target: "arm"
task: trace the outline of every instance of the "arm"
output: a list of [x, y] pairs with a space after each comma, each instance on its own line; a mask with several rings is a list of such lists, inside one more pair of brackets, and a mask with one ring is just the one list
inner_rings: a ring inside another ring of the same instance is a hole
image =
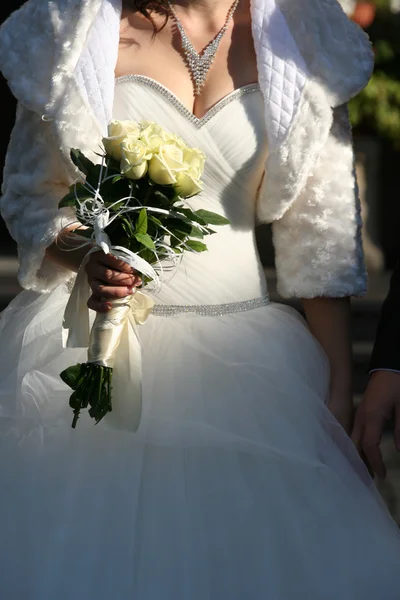
[[349, 298], [316, 298], [303, 300], [303, 304], [310, 331], [322, 346], [329, 360], [331, 373], [330, 386], [330, 393], [328, 405], [331, 411], [347, 432], [350, 432], [352, 417], [352, 357], [350, 327], [351, 313]]
[[79, 236], [78, 232], [74, 233], [71, 232], [76, 231], [76, 225], [70, 225], [61, 231], [53, 243], [45, 249], [45, 257], [53, 263], [62, 267], [72, 272], [77, 273], [83, 260], [88, 252], [89, 248], [88, 245], [83, 246], [83, 242], [87, 242], [86, 238]]
[[[71, 229], [76, 229], [77, 223], [74, 212], [69, 209], [58, 209], [58, 201], [68, 192], [71, 178], [52, 134], [51, 124], [42, 120], [39, 115], [19, 105], [16, 123], [13, 130], [7, 154], [3, 185], [3, 195], [0, 201], [1, 212], [11, 234], [17, 243], [20, 263], [19, 278], [22, 287], [41, 292], [48, 292], [69, 279], [77, 272], [82, 261], [88, 250], [87, 246], [81, 247], [83, 239], [71, 233]], [[140, 280], [132, 274], [129, 266], [101, 253], [94, 253], [87, 268], [89, 278], [94, 294], [90, 300], [90, 308], [101, 311], [109, 308], [102, 298], [125, 297], [133, 285], [140, 285]]]
[[334, 110], [332, 130], [305, 187], [281, 218], [272, 223], [278, 279], [278, 290], [283, 297], [296, 297], [302, 299], [310, 329], [327, 354], [331, 366], [330, 408], [348, 431], [350, 423], [352, 391], [351, 387], [350, 296], [363, 294], [366, 287], [366, 278], [361, 241], [361, 222], [357, 189], [354, 172], [354, 158], [351, 132], [346, 105]]
[[50, 261], [46, 255], [46, 248], [52, 244], [61, 230], [76, 220], [74, 213], [69, 209], [58, 210], [58, 202], [67, 193], [71, 179], [52, 134], [51, 124], [42, 120], [39, 115], [19, 105], [16, 122], [12, 133], [7, 153], [0, 206], [2, 215], [12, 236], [18, 244], [18, 253], [20, 262], [19, 279], [22, 287], [41, 292], [49, 291], [61, 283], [71, 278], [72, 273], [70, 269]]

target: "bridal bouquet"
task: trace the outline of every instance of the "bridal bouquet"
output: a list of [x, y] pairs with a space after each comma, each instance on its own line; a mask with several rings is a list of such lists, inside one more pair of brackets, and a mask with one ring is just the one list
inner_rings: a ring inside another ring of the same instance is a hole
[[[144, 287], [151, 281], [157, 287], [160, 283], [159, 273], [175, 264], [184, 252], [204, 252], [207, 248], [202, 239], [213, 232], [209, 225], [223, 225], [229, 223], [224, 217], [205, 210], [193, 210], [183, 201], [200, 193], [202, 189], [201, 179], [206, 158], [200, 150], [188, 147], [181, 138], [164, 130], [154, 122], [112, 121], [107, 136], [103, 141], [105, 151], [99, 164], [94, 164], [79, 150], [71, 150], [71, 159], [82, 174], [82, 180], [72, 185], [68, 194], [59, 202], [59, 207], [74, 206], [79, 224], [88, 227], [78, 234], [89, 238], [95, 249], [112, 254], [128, 263], [141, 275]], [[72, 366], [61, 372], [61, 378], [73, 391], [69, 401], [74, 413], [72, 427], [76, 427], [81, 410], [89, 407], [89, 414], [97, 423], [112, 410], [112, 384], [113, 362], [127, 320], [135, 302], [136, 323], [143, 323], [155, 303], [139, 291], [132, 296], [113, 301], [109, 313], [97, 313], [90, 334], [87, 363]]]

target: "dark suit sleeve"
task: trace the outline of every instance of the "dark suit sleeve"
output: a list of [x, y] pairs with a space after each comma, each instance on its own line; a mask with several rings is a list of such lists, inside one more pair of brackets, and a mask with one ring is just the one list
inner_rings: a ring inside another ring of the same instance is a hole
[[381, 369], [400, 370], [400, 263], [392, 276], [389, 293], [383, 305], [379, 327], [370, 365], [370, 370]]

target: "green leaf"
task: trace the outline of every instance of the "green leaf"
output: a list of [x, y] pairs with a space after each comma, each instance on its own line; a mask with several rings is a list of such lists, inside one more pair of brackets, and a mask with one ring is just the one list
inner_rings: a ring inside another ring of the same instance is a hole
[[147, 232], [148, 225], [147, 214], [147, 210], [143, 208], [139, 213], [135, 229], [135, 235], [138, 234], [146, 234]]
[[69, 367], [63, 371], [60, 375], [61, 379], [70, 387], [75, 390], [81, 378], [82, 364], [76, 364], [76, 365]]
[[[156, 262], [155, 259], [155, 255], [153, 250], [143, 247], [138, 251], [138, 255], [145, 260], [151, 264], [153, 264]], [[144, 282], [145, 284], [145, 280], [143, 280]]]
[[172, 248], [179, 246], [188, 239], [188, 238], [187, 234], [178, 231], [174, 231], [174, 235], [171, 236], [170, 240], [170, 244]]
[[[101, 165], [94, 165], [92, 164], [87, 170], [86, 182], [94, 188], [97, 189], [100, 180], [100, 176], [102, 168]], [[111, 180], [110, 182], [110, 186], [112, 187]]]
[[168, 188], [157, 189], [155, 186], [152, 186], [147, 183], [145, 192], [141, 198], [143, 197], [143, 203], [147, 206], [151, 206], [169, 209], [171, 207], [176, 197], [175, 191]]
[[195, 240], [187, 240], [186, 242], [186, 246], [187, 246], [191, 249], [197, 252], [202, 252], [207, 250], [207, 246], [202, 242]]
[[90, 172], [95, 166], [94, 163], [89, 160], [80, 150], [76, 149], [71, 149], [70, 156], [72, 161], [75, 165], [81, 172], [87, 176]]
[[192, 226], [190, 233], [190, 237], [202, 238], [204, 237], [204, 233], [203, 230], [196, 226]]
[[149, 221], [150, 221], [154, 223], [158, 226], [161, 227], [163, 226], [161, 221], [156, 217], [152, 215], [149, 215], [148, 217]]
[[226, 225], [230, 224], [230, 221], [221, 215], [213, 212], [202, 209], [199, 210], [194, 213], [208, 224], [215, 225]]
[[194, 221], [202, 225], [206, 225], [208, 223], [196, 213], [199, 211], [195, 212], [190, 209], [178, 207], [178, 212], [183, 214], [185, 216], [191, 221]]
[[188, 221], [178, 218], [169, 217], [164, 220], [164, 224], [172, 233], [181, 232], [189, 236], [192, 229], [192, 225]]
[[108, 209], [112, 212], [117, 212], [122, 208], [124, 207], [126, 203], [125, 201], [115, 202], [115, 200], [105, 199], [105, 203]]
[[156, 185], [154, 194], [156, 196], [163, 196], [169, 203], [174, 200], [178, 198], [178, 196], [173, 185]]
[[73, 207], [77, 206], [77, 201], [75, 195], [75, 194], [70, 193], [65, 196], [61, 200], [58, 205], [58, 208], [62, 208], [71, 206]]
[[109, 172], [112, 170], [113, 170], [120, 174], [120, 162], [117, 160], [109, 156], [107, 156], [107, 165]]
[[93, 234], [93, 229], [90, 228], [86, 229], [78, 228], [76, 229], [75, 229], [71, 232], [81, 237], [88, 239], [91, 239]]
[[138, 242], [139, 242], [147, 248], [153, 250], [155, 250], [155, 245], [151, 237], [146, 233], [135, 233], [134, 236]]
[[85, 185], [79, 182], [72, 185], [68, 194], [61, 199], [58, 205], [59, 208], [70, 206], [77, 206], [78, 202], [77, 201], [77, 197], [81, 201], [89, 199], [93, 197], [84, 186]]

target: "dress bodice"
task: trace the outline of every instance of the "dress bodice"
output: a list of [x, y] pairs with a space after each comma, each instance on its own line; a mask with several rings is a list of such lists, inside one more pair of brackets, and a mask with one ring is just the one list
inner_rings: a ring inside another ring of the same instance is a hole
[[267, 151], [263, 99], [257, 83], [236, 90], [217, 103], [200, 119], [196, 117], [167, 89], [150, 78], [136, 75], [130, 75], [117, 79], [115, 95], [113, 117], [119, 120], [153, 120], [168, 131], [181, 136], [189, 146], [200, 148], [207, 157], [203, 178], [204, 189], [201, 194], [186, 201], [194, 209], [204, 208], [226, 216], [230, 222], [229, 226], [216, 227], [217, 233], [204, 239], [209, 250], [201, 254], [186, 253], [173, 276], [164, 283], [155, 301], [171, 304], [211, 304], [233, 302], [258, 297], [266, 293], [266, 285], [255, 241], [255, 218], [257, 194], [263, 175]]

